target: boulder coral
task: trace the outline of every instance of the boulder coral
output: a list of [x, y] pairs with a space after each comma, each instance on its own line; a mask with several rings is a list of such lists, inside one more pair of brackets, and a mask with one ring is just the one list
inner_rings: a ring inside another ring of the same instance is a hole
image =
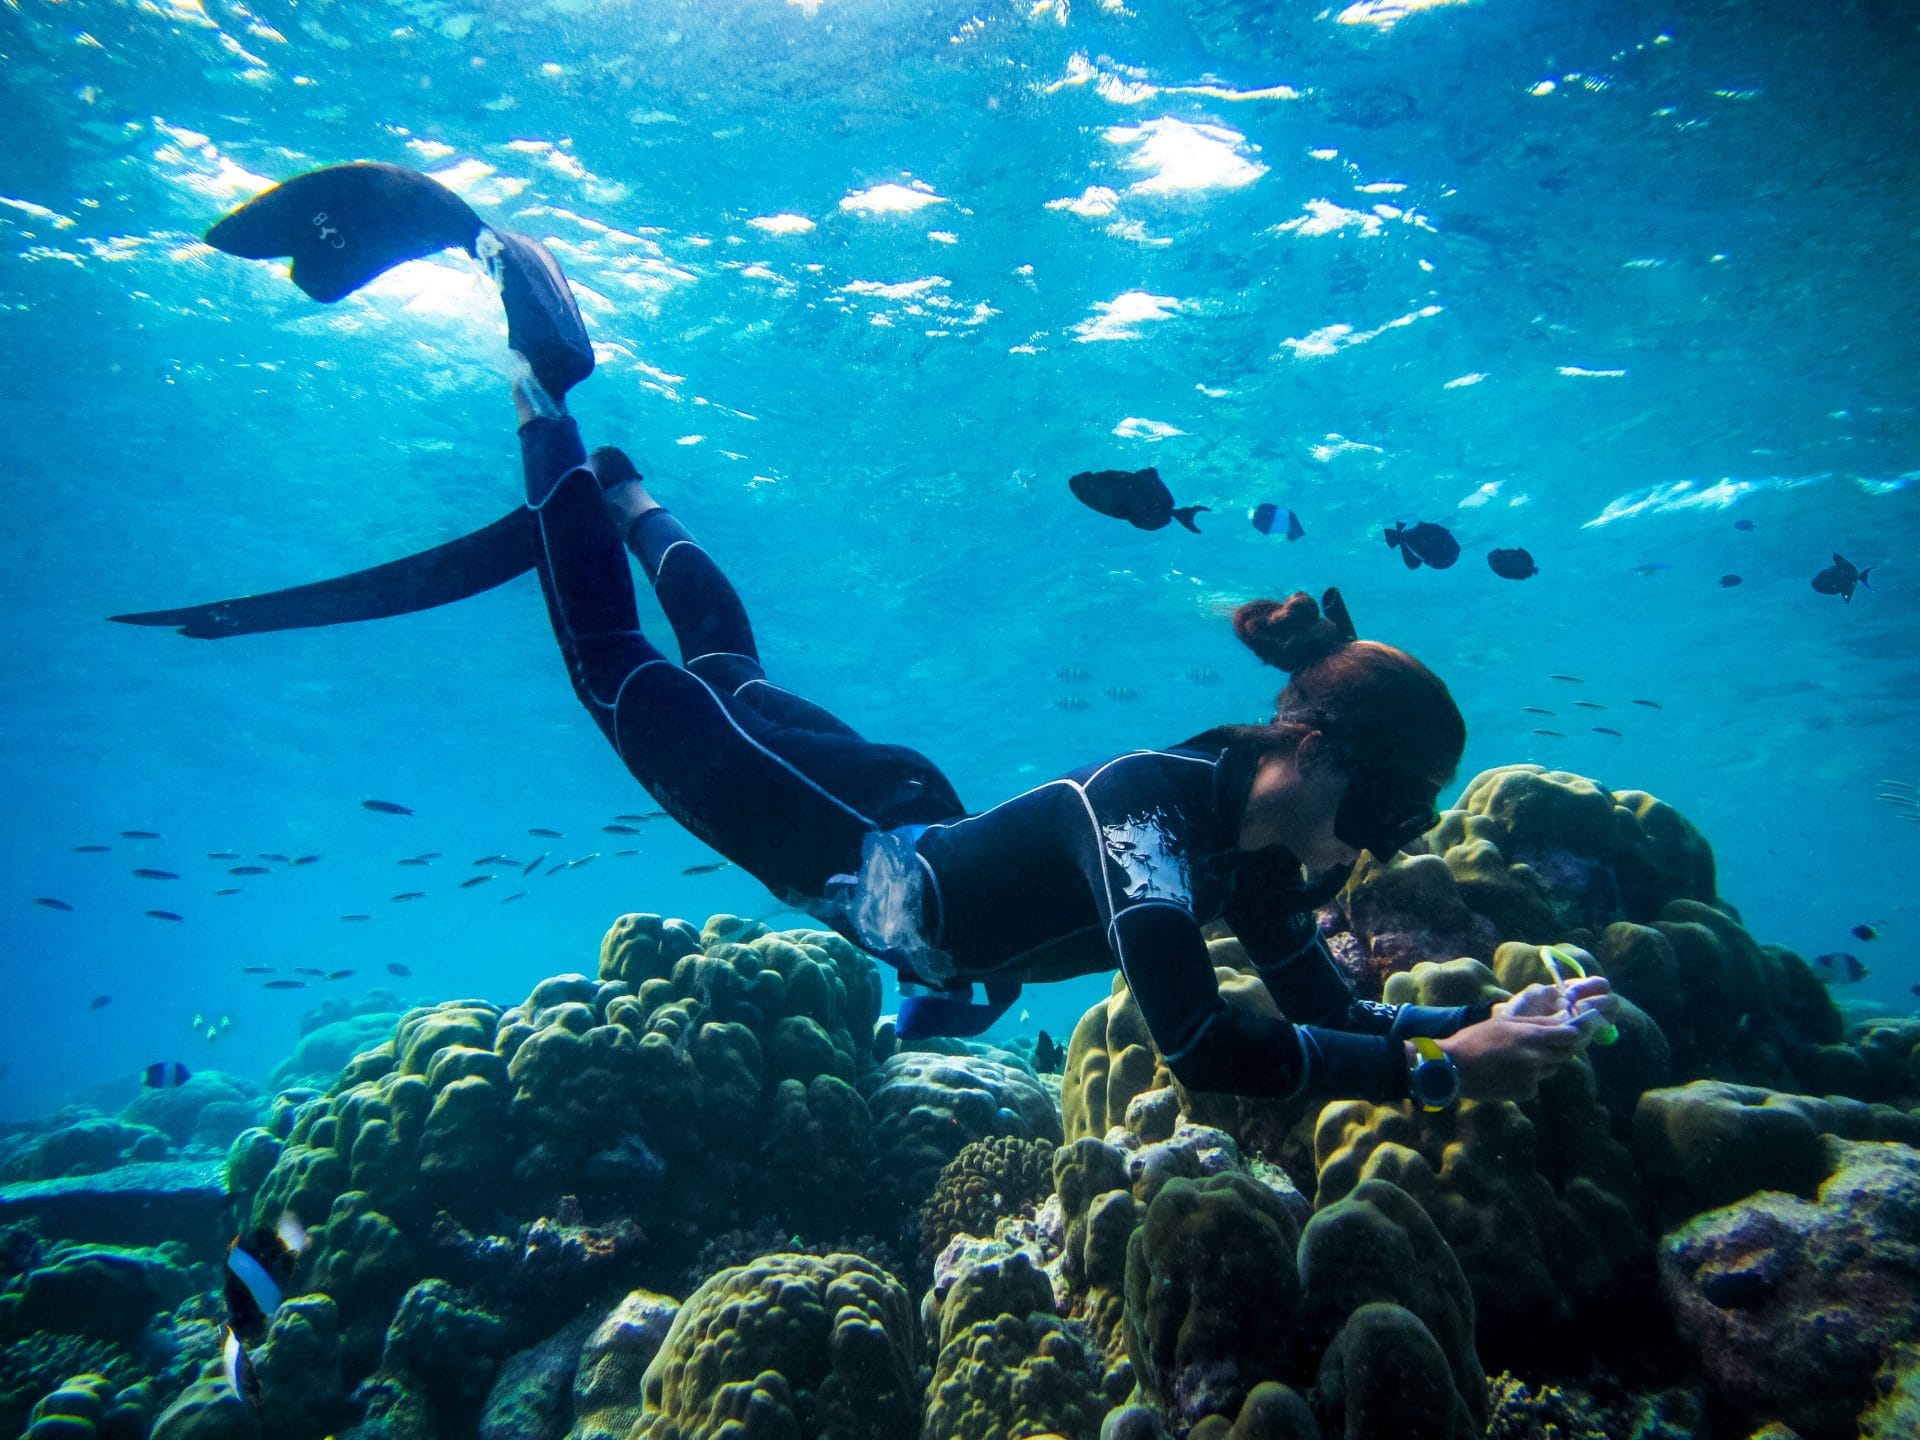
[[950, 1042], [940, 1049], [902, 1050], [888, 1057], [862, 1084], [872, 1120], [883, 1190], [899, 1204], [918, 1205], [930, 1194], [942, 1170], [969, 1143], [994, 1137], [1040, 1139], [1056, 1144], [1061, 1140], [1060, 1118], [1051, 1094], [1031, 1069], [1008, 1052]]
[[20, 1440], [144, 1440], [148, 1427], [144, 1393], [137, 1387], [119, 1389], [109, 1377], [92, 1373], [76, 1374], [34, 1406]]
[[969, 1143], [943, 1168], [919, 1216], [920, 1257], [927, 1265], [957, 1234], [991, 1235], [998, 1219], [1032, 1209], [1053, 1192], [1053, 1141], [1045, 1139], [998, 1137]]
[[1490, 962], [1499, 940], [1552, 942], [1579, 930], [1595, 931], [1618, 920], [1648, 921], [1674, 899], [1714, 904], [1717, 883], [1711, 848], [1675, 809], [1641, 791], [1609, 792], [1588, 778], [1535, 765], [1512, 765], [1481, 772], [1412, 852], [1384, 864], [1365, 855], [1334, 904], [1339, 929], [1352, 937], [1341, 950], [1377, 978], [1420, 961], [1470, 956]]
[[1506, 1101], [1465, 1101], [1441, 1115], [1415, 1114], [1409, 1103], [1338, 1102], [1323, 1109], [1314, 1135], [1319, 1182], [1316, 1204], [1325, 1209], [1374, 1179], [1389, 1181], [1420, 1204], [1454, 1251], [1475, 1295], [1481, 1348], [1496, 1364], [1523, 1363], [1547, 1357], [1577, 1320], [1595, 1341], [1594, 1322], [1603, 1310], [1630, 1327], [1634, 1309], [1623, 1297], [1650, 1297], [1653, 1233], [1629, 1154], [1612, 1136], [1608, 1112], [1597, 1102], [1590, 1070], [1574, 1064], [1542, 1084], [1539, 1099], [1525, 1107]]
[[1158, 1190], [1128, 1245], [1125, 1286], [1127, 1344], [1142, 1391], [1186, 1426], [1207, 1415], [1237, 1412], [1255, 1383], [1281, 1378], [1301, 1286], [1293, 1257], [1299, 1231], [1291, 1213], [1277, 1197], [1246, 1175], [1230, 1173], [1199, 1180], [1170, 1178]]
[[919, 1342], [910, 1300], [901, 1284], [860, 1256], [777, 1254], [710, 1276], [681, 1306], [643, 1381], [644, 1408], [626, 1440], [694, 1440], [720, 1434], [800, 1440], [913, 1440], [919, 1433], [919, 1399], [914, 1380], [914, 1358]]
[[1920, 1339], [1920, 1151], [1900, 1143], [1852, 1141], [1826, 1136], [1819, 1143], [1827, 1173], [1813, 1201], [1771, 1190], [1697, 1217], [1663, 1239], [1660, 1255], [1661, 1282], [1680, 1335], [1721, 1402], [1749, 1424], [1781, 1420], [1807, 1440], [1852, 1440], [1861, 1414], [1875, 1398], [1875, 1375], [1900, 1345]]

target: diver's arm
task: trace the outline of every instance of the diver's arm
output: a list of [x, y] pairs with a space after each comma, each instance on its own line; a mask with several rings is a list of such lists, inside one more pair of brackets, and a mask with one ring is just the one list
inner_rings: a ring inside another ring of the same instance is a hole
[[1362, 1034], [1287, 1021], [1229, 1005], [1220, 996], [1206, 944], [1190, 912], [1172, 902], [1151, 902], [1123, 908], [1108, 927], [1112, 948], [1154, 1040], [1175, 1076], [1192, 1089], [1284, 1098], [1306, 1094], [1381, 1100], [1403, 1098], [1407, 1092], [1407, 1065], [1404, 1041], [1386, 1034]]
[[1402, 1041], [1416, 1036], [1445, 1037], [1491, 1014], [1491, 1004], [1462, 1007], [1389, 1005], [1360, 998], [1317, 927], [1316, 909], [1338, 892], [1349, 874], [1345, 868], [1302, 886], [1293, 857], [1277, 851], [1242, 866], [1225, 909], [1225, 917], [1282, 1014], [1297, 1022], [1363, 1034], [1385, 1035]]

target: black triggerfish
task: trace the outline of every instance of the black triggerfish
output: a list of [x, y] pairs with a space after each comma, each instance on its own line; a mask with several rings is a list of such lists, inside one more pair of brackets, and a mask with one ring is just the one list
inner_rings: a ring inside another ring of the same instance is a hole
[[1836, 552], [1832, 555], [1833, 564], [1819, 572], [1811, 581], [1811, 586], [1817, 593], [1841, 596], [1843, 603], [1850, 604], [1857, 585], [1872, 590], [1868, 578], [1873, 566], [1861, 570]]
[[1099, 513], [1124, 520], [1142, 530], [1158, 530], [1174, 520], [1195, 533], [1200, 533], [1193, 516], [1211, 508], [1204, 506], [1175, 507], [1172, 495], [1153, 467], [1131, 472], [1112, 470], [1079, 473], [1069, 478], [1069, 487], [1077, 499]]
[[1401, 521], [1392, 529], [1382, 533], [1389, 547], [1398, 547], [1407, 568], [1416, 571], [1423, 563], [1437, 570], [1449, 569], [1458, 559], [1461, 547], [1447, 527], [1431, 522], [1421, 522], [1409, 527]]
[[1523, 580], [1540, 573], [1534, 559], [1525, 548], [1497, 548], [1489, 552], [1487, 558], [1489, 566], [1498, 577], [1513, 580]]

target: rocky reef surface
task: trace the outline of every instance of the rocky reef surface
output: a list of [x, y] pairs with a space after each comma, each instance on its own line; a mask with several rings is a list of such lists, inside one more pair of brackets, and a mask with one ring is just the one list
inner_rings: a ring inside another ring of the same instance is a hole
[[[465, 998], [406, 1008], [389, 994], [318, 1016], [266, 1087], [212, 1073], [108, 1115], [82, 1106], [0, 1138], [0, 1426], [31, 1437], [275, 1440], [759, 1440], [1146, 1440], [1547, 1440], [1920, 1435], [1920, 1020], [1847, 1025], [1805, 960], [1751, 936], [1717, 892], [1711, 847], [1671, 806], [1565, 773], [1518, 765], [1481, 774], [1411, 854], [1361, 865], [1320, 917], [1331, 946], [1365, 995], [1451, 1005], [1550, 979], [1541, 946], [1581, 945], [1626, 1000], [1617, 1044], [1592, 1048], [1523, 1104], [1467, 1101], [1440, 1115], [1359, 1100], [1289, 1104], [1186, 1091], [1167, 1071], [1122, 980], [1079, 1020], [1061, 1077], [987, 1044], [894, 1045], [873, 961], [835, 936], [716, 915], [702, 927], [646, 913], [619, 918], [582, 972], [543, 979], [515, 1006]], [[292, 1212], [312, 1237], [256, 1361], [259, 1405], [239, 1399], [221, 1376], [220, 1258], [235, 1229]], [[1211, 941], [1230, 1003], [1273, 1009], [1235, 940]]]

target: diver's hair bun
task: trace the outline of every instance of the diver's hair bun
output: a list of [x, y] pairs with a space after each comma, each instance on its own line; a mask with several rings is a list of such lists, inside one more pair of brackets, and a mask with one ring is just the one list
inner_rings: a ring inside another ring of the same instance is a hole
[[1295, 592], [1282, 601], [1259, 599], [1241, 605], [1232, 616], [1235, 633], [1264, 663], [1291, 673], [1307, 668], [1339, 651], [1347, 642], [1339, 626], [1324, 616], [1315, 600], [1304, 592]]

